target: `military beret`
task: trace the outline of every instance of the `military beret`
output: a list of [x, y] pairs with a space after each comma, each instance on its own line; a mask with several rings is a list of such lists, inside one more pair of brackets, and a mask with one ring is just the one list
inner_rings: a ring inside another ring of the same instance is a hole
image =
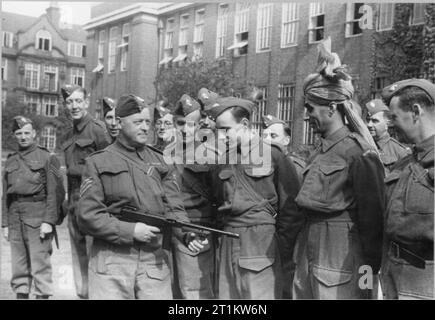
[[130, 95], [122, 95], [118, 100], [115, 110], [115, 115], [118, 117], [126, 117], [134, 114], [139, 113], [145, 108], [145, 104], [143, 99], [139, 97], [132, 94], [128, 94]]
[[374, 115], [377, 113], [385, 111], [389, 111], [389, 109], [384, 103], [381, 99], [375, 99], [370, 101], [365, 105], [370, 116]]
[[17, 116], [13, 118], [12, 128], [12, 132], [14, 132], [22, 128], [27, 124], [32, 124], [33, 127], [33, 122], [28, 118], [21, 116]]
[[210, 109], [214, 104], [218, 98], [219, 96], [218, 94], [205, 88], [201, 88], [198, 93], [198, 100], [202, 105], [203, 109], [206, 110]]
[[274, 116], [270, 115], [266, 115], [262, 117], [263, 123], [263, 127], [266, 128], [267, 128], [272, 125], [278, 123], [282, 123], [280, 124], [286, 125], [286, 123], [282, 120]]
[[226, 110], [233, 107], [239, 106], [248, 111], [250, 115], [251, 115], [254, 108], [255, 108], [255, 104], [251, 101], [244, 99], [233, 97], [221, 97], [223, 98], [218, 98], [215, 103], [209, 111], [208, 113], [212, 119], [217, 119], [218, 116]]
[[195, 100], [188, 95], [184, 94], [177, 103], [174, 112], [175, 115], [183, 116], [183, 117], [197, 110], [200, 110], [200, 104]]
[[116, 107], [116, 103], [115, 102], [112, 98], [108, 97], [104, 97], [103, 100], [103, 116], [106, 116], [107, 113], [112, 110]]
[[163, 117], [166, 115], [171, 113], [171, 110], [167, 108], [168, 104], [167, 101], [163, 100], [159, 100], [161, 101], [158, 101], [154, 109], [154, 122]]
[[66, 100], [72, 93], [78, 89], [82, 89], [83, 88], [77, 85], [65, 85], [65, 86], [61, 88], [61, 93], [64, 100]]
[[403, 88], [410, 87], [417, 87], [421, 89], [427, 93], [431, 98], [434, 103], [435, 101], [435, 85], [429, 81], [424, 79], [420, 79], [412, 78], [413, 79], [408, 79], [396, 82], [384, 88], [382, 92], [382, 98], [388, 105], [392, 97], [398, 94]]

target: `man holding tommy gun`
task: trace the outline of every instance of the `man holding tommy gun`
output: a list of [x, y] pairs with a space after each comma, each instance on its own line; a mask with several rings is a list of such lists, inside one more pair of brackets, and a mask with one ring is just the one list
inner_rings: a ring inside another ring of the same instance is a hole
[[[82, 231], [94, 237], [90, 252], [89, 275], [90, 299], [172, 299], [172, 293], [168, 257], [162, 247], [162, 236], [158, 227], [129, 219], [123, 219], [121, 212], [127, 206], [132, 206], [148, 213], [180, 221], [188, 221], [182, 202], [179, 197], [180, 190], [173, 167], [166, 165], [160, 152], [146, 145], [151, 122], [149, 109], [145, 107], [142, 99], [133, 95], [124, 95], [119, 98], [115, 111], [116, 117], [120, 119], [120, 131], [114, 143], [103, 150], [96, 152], [86, 159], [86, 165], [81, 186], [78, 222]], [[207, 244], [207, 240], [196, 239], [195, 234], [187, 233], [175, 227], [174, 234], [192, 251], [201, 251]]]

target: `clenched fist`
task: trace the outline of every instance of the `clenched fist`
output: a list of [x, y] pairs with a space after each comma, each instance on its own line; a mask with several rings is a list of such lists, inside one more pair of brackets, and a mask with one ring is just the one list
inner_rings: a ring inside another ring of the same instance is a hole
[[149, 242], [156, 237], [155, 233], [161, 232], [159, 228], [142, 223], [136, 223], [134, 229], [134, 239], [140, 242]]

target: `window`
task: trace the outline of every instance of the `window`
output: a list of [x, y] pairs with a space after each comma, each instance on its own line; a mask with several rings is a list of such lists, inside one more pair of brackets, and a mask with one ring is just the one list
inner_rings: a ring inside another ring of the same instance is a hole
[[346, 20], [346, 28], [345, 33], [346, 37], [362, 34], [362, 31], [359, 25], [360, 19], [362, 16], [364, 14], [359, 12], [360, 8], [365, 4], [363, 3], [348, 3], [347, 5]]
[[180, 29], [179, 42], [179, 46], [187, 46], [188, 42], [188, 38], [189, 20], [189, 15], [184, 15], [180, 16]]
[[195, 20], [194, 33], [194, 37], [193, 41], [194, 43], [203, 42], [204, 38], [204, 25], [205, 9], [200, 9], [195, 12]]
[[5, 106], [7, 99], [7, 91], [6, 89], [2, 89], [2, 97], [1, 99], [2, 107]]
[[71, 68], [71, 79], [70, 83], [76, 85], [83, 87], [85, 86], [85, 70], [82, 68]]
[[41, 134], [40, 144], [44, 147], [48, 149], [49, 151], [53, 151], [55, 149], [56, 141], [56, 130], [54, 127], [50, 126], [45, 126], [42, 131]]
[[39, 89], [40, 68], [40, 64], [26, 63], [25, 66], [25, 84], [26, 88], [31, 89]]
[[120, 46], [121, 48], [121, 57], [120, 70], [124, 72], [127, 68], [128, 46], [129, 47], [130, 28], [130, 24], [129, 23], [125, 23], [122, 28], [122, 42]]
[[282, 23], [281, 46], [282, 48], [291, 46], [297, 44], [297, 40], [299, 21], [299, 13], [300, 3], [283, 3], [282, 14]]
[[173, 45], [174, 27], [175, 19], [170, 17], [167, 21], [165, 36], [164, 41], [163, 59], [159, 62], [159, 65], [164, 65], [169, 63], [173, 58]]
[[38, 50], [49, 51], [51, 51], [51, 34], [46, 30], [39, 30], [36, 34], [36, 45], [35, 45]]
[[179, 46], [178, 53], [177, 57], [173, 60], [174, 64], [176, 62], [180, 63], [180, 64], [186, 60], [187, 56], [187, 45], [183, 45], [185, 46]]
[[57, 106], [57, 97], [53, 96], [44, 96], [42, 100], [43, 100], [42, 106], [42, 115], [50, 117], [55, 117], [58, 115]]
[[111, 73], [115, 71], [116, 67], [116, 55], [117, 45], [118, 31], [118, 27], [111, 27], [109, 33], [109, 42], [108, 63], [108, 72]]
[[229, 7], [228, 4], [220, 4], [218, 8], [217, 29], [216, 55], [216, 58], [223, 57], [225, 54], [225, 48], [227, 32], [228, 20]]
[[26, 95], [25, 97], [25, 101], [23, 101], [27, 104], [29, 112], [33, 113], [34, 114], [40, 114], [40, 98], [38, 95], [32, 94], [34, 95]]
[[295, 86], [288, 84], [280, 84], [278, 88], [278, 118], [283, 120], [288, 123], [289, 127], [292, 128], [293, 116], [293, 112], [295, 105]]
[[12, 32], [4, 31], [2, 33], [3, 42], [2, 40], [2, 46], [8, 48], [12, 48], [13, 46], [13, 34]]
[[2, 57], [1, 72], [1, 80], [7, 80], [7, 61], [8, 63], [7, 59]]
[[314, 143], [314, 130], [310, 125], [309, 120], [309, 116], [307, 115], [307, 111], [305, 108], [304, 115], [304, 128], [303, 143], [307, 145], [313, 145]]
[[99, 35], [98, 52], [98, 63], [104, 64], [104, 47], [106, 39], [106, 35], [105, 30], [101, 30], [100, 32], [99, 30]]
[[48, 91], [57, 91], [58, 75], [58, 68], [55, 66], [44, 66], [43, 83], [43, 90]]
[[82, 43], [74, 42], [68, 42], [68, 54], [69, 56], [80, 57], [85, 57], [86, 55], [86, 45]]
[[198, 60], [202, 58], [203, 56], [203, 44], [202, 42], [200, 43], [194, 43], [193, 48], [193, 60]]
[[271, 42], [272, 22], [273, 4], [269, 3], [261, 3], [258, 5], [257, 20], [257, 37], [256, 42], [257, 40], [257, 52], [265, 51], [270, 49]]
[[228, 47], [228, 50], [234, 50], [234, 56], [238, 56], [247, 54], [248, 50], [248, 35], [249, 17], [250, 3], [236, 3], [235, 24], [235, 41], [232, 46]]
[[378, 20], [377, 31], [381, 31], [388, 30], [392, 29], [394, 16], [394, 3], [381, 3], [379, 6], [379, 15]]
[[423, 24], [425, 21], [425, 4], [423, 3], [414, 3], [412, 12], [410, 24], [412, 25]]
[[252, 127], [257, 130], [260, 131], [262, 126], [262, 118], [266, 113], [267, 109], [268, 89], [267, 87], [258, 87], [258, 88], [262, 93], [262, 98], [258, 101], [257, 105], [257, 109], [253, 111], [252, 118]]
[[324, 39], [325, 16], [324, 7], [324, 3], [310, 3], [310, 11], [309, 16], [310, 14], [309, 27], [309, 43], [317, 42]]

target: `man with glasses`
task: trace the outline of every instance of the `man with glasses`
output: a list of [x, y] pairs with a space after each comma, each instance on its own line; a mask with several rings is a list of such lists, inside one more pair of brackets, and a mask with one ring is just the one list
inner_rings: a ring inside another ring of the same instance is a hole
[[154, 129], [157, 136], [157, 140], [153, 147], [159, 149], [157, 150], [163, 151], [165, 148], [171, 141], [174, 136], [174, 131], [175, 129], [173, 116], [170, 109], [168, 107], [168, 103], [164, 100], [159, 100], [154, 110]]
[[67, 109], [72, 119], [72, 127], [66, 134], [63, 140], [62, 148], [65, 154], [65, 160], [67, 172], [68, 190], [68, 227], [70, 236], [74, 279], [77, 295], [81, 298], [88, 299], [88, 259], [87, 248], [91, 239], [84, 236], [79, 229], [77, 223], [77, 208], [79, 197], [80, 186], [82, 179], [82, 174], [86, 157], [95, 151], [103, 149], [111, 142], [104, 123], [98, 120], [94, 120], [88, 112], [89, 102], [87, 95], [86, 89], [79, 86], [65, 86], [61, 91]]

